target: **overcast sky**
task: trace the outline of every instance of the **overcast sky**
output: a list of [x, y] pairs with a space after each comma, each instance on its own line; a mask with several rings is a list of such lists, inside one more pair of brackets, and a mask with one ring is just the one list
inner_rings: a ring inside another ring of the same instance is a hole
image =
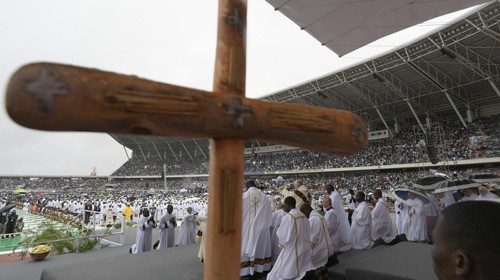
[[[10, 74], [21, 65], [36, 61], [49, 61], [97, 68], [200, 89], [211, 90], [212, 86], [215, 51], [217, 0], [158, 0], [140, 1], [66, 0], [38, 1], [17, 0], [0, 2], [0, 175], [89, 175], [93, 167], [97, 168], [98, 175], [109, 175], [127, 160], [123, 147], [106, 134], [86, 133], [41, 132], [20, 127], [9, 119], [4, 108], [4, 92]], [[463, 11], [427, 22], [376, 42], [367, 47], [340, 58], [309, 35], [263, 0], [249, 0], [247, 34], [247, 96], [256, 98], [322, 75], [374, 55], [382, 53], [422, 34], [441, 27], [451, 19], [461, 15]]]

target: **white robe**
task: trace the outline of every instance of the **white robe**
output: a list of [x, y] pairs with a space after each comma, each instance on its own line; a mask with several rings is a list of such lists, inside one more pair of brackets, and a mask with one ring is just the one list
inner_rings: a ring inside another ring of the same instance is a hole
[[270, 238], [272, 221], [271, 203], [265, 194], [256, 188], [251, 186], [243, 195], [242, 210], [242, 244], [240, 257], [242, 265], [240, 272], [240, 276], [252, 275], [256, 272], [270, 271], [272, 265], [271, 256], [271, 242]]
[[330, 256], [334, 254], [332, 242], [330, 238], [328, 230], [328, 226], [325, 221], [324, 217], [314, 210], [310, 214], [309, 218], [310, 230], [310, 244], [312, 248], [312, 255], [311, 260], [313, 268], [317, 269], [327, 264], [329, 255]]
[[404, 234], [404, 223], [407, 218], [408, 206], [402, 202], [396, 201], [395, 203], [396, 219], [396, 223], [397, 233], [400, 234]]
[[194, 214], [187, 214], [183, 217], [179, 236], [179, 238], [177, 242], [177, 245], [187, 245], [193, 243], [195, 243], [196, 227], [195, 217]]
[[169, 221], [173, 218], [175, 219], [176, 218], [172, 215], [165, 212], [165, 215], [162, 216], [159, 222], [159, 227], [160, 231], [159, 234], [159, 244], [157, 250], [165, 249], [165, 248], [174, 246], [175, 234], [174, 235], [175, 229], [175, 225]]
[[499, 196], [496, 195], [488, 191], [485, 195], [482, 195], [482, 194], [478, 196], [477, 200], [495, 200], [499, 199]]
[[205, 248], [204, 248], [206, 236], [207, 222], [207, 217], [205, 216], [198, 216], [197, 220], [198, 220], [199, 225], [199, 229], [202, 233], [200, 244], [200, 247], [198, 253], [198, 258], [201, 262], [204, 258], [204, 254]]
[[374, 208], [371, 213], [372, 218], [372, 222], [371, 235], [373, 241], [378, 240], [380, 238], [386, 243], [393, 241], [397, 234], [396, 228], [393, 224], [391, 219], [390, 219], [388, 207], [387, 207], [382, 198], [379, 198]]
[[479, 196], [475, 194], [471, 194], [470, 196], [463, 196], [460, 200], [460, 202], [473, 200], [477, 200], [479, 197]]
[[438, 207], [437, 203], [438, 204], [439, 199], [435, 194], [429, 193], [425, 193], [430, 202], [424, 205], [424, 209], [425, 216], [437, 217], [439, 214]]
[[424, 207], [424, 203], [420, 199], [416, 198], [414, 199], [409, 199], [404, 202], [409, 208], [408, 212], [408, 216], [406, 220], [404, 225], [405, 231], [406, 236], [409, 241], [427, 241], [427, 232], [425, 214]]
[[[339, 252], [344, 252], [351, 249], [350, 238], [350, 227], [347, 213], [345, 211], [340, 194], [336, 189], [335, 191], [331, 192], [330, 197], [332, 203], [331, 205], [334, 210], [339, 222], [339, 243], [342, 244], [339, 248]], [[332, 239], [334, 246], [338, 242]]]
[[336, 211], [331, 207], [325, 214], [324, 218], [326, 223], [328, 227], [328, 231], [330, 239], [332, 243], [334, 252], [345, 252], [351, 249], [350, 241], [345, 243], [345, 239], [342, 237], [342, 233], [340, 230], [340, 222], [337, 216]]
[[272, 215], [271, 239], [271, 251], [273, 263], [275, 262], [281, 251], [281, 247], [279, 247], [279, 241], [277, 235], [277, 230], [278, 230], [281, 223], [282, 219], [287, 213], [282, 209], [277, 209]]
[[444, 197], [442, 198], [438, 198], [437, 204], [439, 212], [440, 210], [441, 212], [445, 208], [451, 205], [456, 202], [455, 201], [454, 198], [451, 192], [450, 193], [449, 191], [444, 193]]
[[277, 232], [280, 246], [283, 248], [273, 268], [267, 276], [268, 280], [297, 280], [301, 279], [305, 276], [306, 272], [313, 269], [311, 261], [312, 250], [310, 245], [309, 222], [307, 218], [298, 209], [291, 209], [289, 213], [283, 217], [281, 224]]
[[136, 243], [135, 251], [138, 253], [143, 252], [149, 251], [151, 250], [152, 242], [152, 229], [153, 227], [151, 223], [148, 223], [149, 217], [147, 217], [141, 216], [137, 224]]
[[371, 214], [369, 209], [367, 203], [363, 201], [356, 208], [352, 216], [352, 222], [350, 232], [350, 238], [352, 249], [368, 249], [372, 247], [373, 243], [371, 236]]

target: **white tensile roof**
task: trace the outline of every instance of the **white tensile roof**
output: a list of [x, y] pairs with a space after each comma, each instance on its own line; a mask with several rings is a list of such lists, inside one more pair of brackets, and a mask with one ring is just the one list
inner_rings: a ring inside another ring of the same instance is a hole
[[265, 0], [282, 13], [315, 38], [322, 44], [326, 46], [340, 56], [342, 56], [383, 37], [433, 18], [490, 1], [490, 0]]

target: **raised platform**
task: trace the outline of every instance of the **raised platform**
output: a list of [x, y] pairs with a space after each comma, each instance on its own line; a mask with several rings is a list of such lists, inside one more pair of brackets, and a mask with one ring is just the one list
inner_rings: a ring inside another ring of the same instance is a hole
[[361, 280], [367, 279], [376, 280], [433, 280], [438, 278], [434, 274], [431, 256], [432, 245], [403, 242], [392, 246], [387, 246], [383, 245], [367, 250], [353, 250], [343, 254], [339, 255], [339, 264], [330, 268], [328, 274], [330, 279], [338, 279]]
[[59, 267], [44, 269], [41, 276], [40, 280], [77, 280], [100, 279], [112, 280], [153, 279], [177, 279], [182, 280], [203, 279], [203, 264], [197, 260], [197, 255], [199, 247], [197, 243], [189, 246], [175, 247], [159, 251], [153, 251], [136, 255], [127, 255], [118, 257], [75, 264]]
[[[44, 269], [40, 280], [76, 280], [99, 279], [113, 280], [144, 279], [179, 279], [183, 280], [203, 279], [203, 264], [197, 260], [198, 244], [184, 247], [176, 247], [160, 251], [154, 251], [137, 255], [124, 255], [107, 259], [103, 259], [64, 266]], [[329, 279], [338, 279], [361, 280], [369, 279], [378, 280], [432, 280], [437, 279], [433, 272], [432, 261], [430, 254], [432, 245], [403, 242], [393, 246], [380, 245], [369, 250], [355, 250], [339, 255], [339, 263], [330, 268], [328, 272]]]

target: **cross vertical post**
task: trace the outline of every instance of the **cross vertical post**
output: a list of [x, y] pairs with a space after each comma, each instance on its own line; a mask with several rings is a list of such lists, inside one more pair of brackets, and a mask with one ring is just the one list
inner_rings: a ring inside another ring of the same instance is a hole
[[[212, 138], [210, 143], [209, 198], [205, 257], [204, 278], [208, 280], [219, 279], [238, 279], [240, 271], [242, 191], [244, 164], [244, 139], [232, 138]], [[219, 0], [217, 43], [215, 69], [213, 91], [243, 97], [245, 96], [246, 48], [246, 0]], [[235, 124], [240, 124], [241, 114], [234, 110], [227, 110], [229, 114], [234, 114]]]

